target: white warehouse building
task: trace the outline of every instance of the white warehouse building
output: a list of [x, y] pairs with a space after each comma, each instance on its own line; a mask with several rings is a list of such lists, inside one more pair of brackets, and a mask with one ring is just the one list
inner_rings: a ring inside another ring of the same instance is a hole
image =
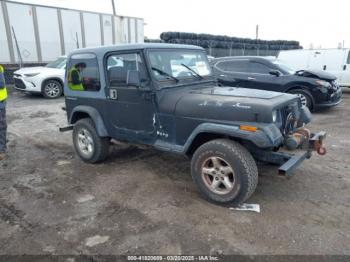
[[59, 56], [64, 55], [77, 48], [116, 44], [119, 43], [139, 43], [144, 41], [144, 22], [142, 18], [116, 16], [109, 14], [89, 12], [85, 11], [28, 4], [0, 0], [0, 64], [37, 63], [45, 63], [53, 60]]

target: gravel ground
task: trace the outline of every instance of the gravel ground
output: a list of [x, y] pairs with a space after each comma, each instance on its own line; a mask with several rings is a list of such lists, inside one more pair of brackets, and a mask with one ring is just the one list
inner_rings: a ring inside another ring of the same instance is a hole
[[259, 166], [259, 184], [257, 190], [249, 202], [261, 204], [262, 213], [235, 211], [211, 204], [201, 199], [191, 180], [188, 159], [153, 150], [124, 145], [113, 148], [110, 157], [105, 163], [97, 165], [87, 165], [76, 157], [72, 148], [71, 133], [58, 133], [58, 127], [66, 124], [66, 118], [62, 109], [64, 98], [52, 101], [36, 96], [30, 96], [16, 92], [11, 92], [8, 104], [9, 143], [8, 158], [0, 164], [0, 254], [194, 254], [350, 254], [350, 162], [348, 158], [350, 151], [350, 89], [344, 89], [343, 102], [335, 108], [315, 113], [310, 129], [317, 131], [324, 130], [328, 132], [326, 144], [329, 153], [323, 157], [316, 155], [297, 169], [294, 177], [289, 180], [276, 176], [277, 168], [270, 166]]

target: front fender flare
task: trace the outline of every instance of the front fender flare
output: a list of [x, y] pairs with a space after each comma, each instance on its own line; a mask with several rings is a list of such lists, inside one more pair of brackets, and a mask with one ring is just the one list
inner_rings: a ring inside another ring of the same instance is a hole
[[80, 113], [84, 113], [88, 114], [93, 121], [95, 125], [96, 129], [97, 132], [100, 137], [107, 137], [108, 135], [108, 133], [103, 120], [101, 116], [98, 111], [94, 108], [90, 106], [85, 106], [81, 105], [76, 107], [75, 107], [72, 112], [69, 120], [69, 124], [74, 125], [77, 120], [74, 118]]
[[279, 146], [283, 141], [283, 136], [277, 126], [273, 124], [258, 124], [254, 125], [259, 129], [255, 132], [244, 131], [239, 129], [240, 124], [251, 125], [253, 124], [249, 123], [239, 123], [232, 125], [228, 125], [209, 123], [203, 123], [196, 127], [192, 133], [187, 140], [184, 146], [184, 152], [188, 152], [190, 148], [192, 143], [196, 137], [202, 133], [208, 133], [212, 134], [223, 135], [248, 141], [252, 142], [255, 145], [260, 148], [269, 148]]

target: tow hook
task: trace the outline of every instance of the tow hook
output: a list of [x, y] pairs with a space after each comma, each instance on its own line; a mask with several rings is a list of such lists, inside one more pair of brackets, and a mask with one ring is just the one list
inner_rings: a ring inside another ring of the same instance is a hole
[[323, 145], [323, 140], [324, 140], [326, 136], [326, 132], [322, 131], [316, 134], [311, 134], [309, 130], [305, 128], [300, 128], [290, 135], [285, 139], [285, 146], [286, 146], [288, 150], [305, 149], [311, 151], [315, 151], [320, 155], [325, 155], [327, 151], [326, 150], [326, 149]]
[[323, 145], [323, 141], [326, 137], [326, 132], [322, 131], [318, 133], [313, 135], [310, 139], [309, 142], [310, 148], [311, 150], [315, 150], [319, 155], [325, 155], [327, 152], [326, 148]]
[[319, 142], [321, 141], [315, 141], [314, 146], [314, 148], [318, 154], [323, 156], [324, 155], [328, 152], [327, 151], [325, 147], [323, 147], [322, 142], [323, 141]]

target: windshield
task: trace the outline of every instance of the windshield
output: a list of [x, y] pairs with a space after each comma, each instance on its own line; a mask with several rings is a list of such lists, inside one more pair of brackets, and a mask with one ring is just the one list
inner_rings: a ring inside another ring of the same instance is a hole
[[295, 74], [295, 70], [288, 66], [283, 63], [283, 62], [279, 60], [275, 60], [272, 62], [286, 72], [290, 74]]
[[149, 59], [151, 63], [153, 75], [159, 80], [167, 80], [172, 79], [178, 80], [186, 78], [195, 78], [200, 79], [211, 74], [210, 67], [208, 63], [206, 55], [203, 51], [187, 50], [167, 50], [165, 51], [151, 51], [149, 54]]
[[66, 59], [65, 57], [61, 57], [56, 60], [47, 64], [46, 67], [51, 68], [59, 68], [57, 69], [63, 68], [66, 64]]

